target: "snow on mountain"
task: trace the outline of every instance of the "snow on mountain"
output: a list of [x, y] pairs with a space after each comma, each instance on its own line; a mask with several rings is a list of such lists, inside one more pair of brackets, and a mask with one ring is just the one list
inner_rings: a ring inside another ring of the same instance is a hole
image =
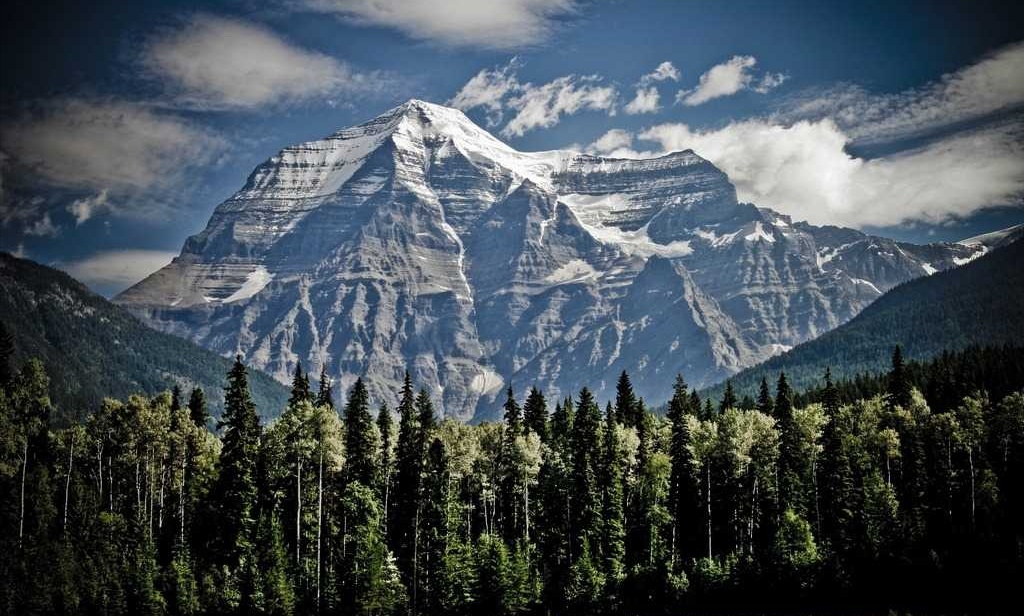
[[985, 243], [915, 246], [836, 227], [815, 227], [739, 201], [727, 175], [690, 150], [645, 160], [611, 159], [564, 151], [524, 153], [507, 146], [455, 110], [413, 99], [362, 125], [283, 150], [257, 168], [240, 191], [216, 208], [205, 230], [187, 240], [178, 258], [115, 299], [157, 328], [183, 336], [224, 355], [239, 354], [286, 382], [298, 361], [314, 372], [324, 364], [343, 390], [363, 375], [375, 399], [393, 402], [405, 370], [432, 394], [443, 414], [463, 419], [494, 417], [505, 385], [521, 390], [536, 383], [552, 396], [569, 394], [585, 383], [607, 398], [621, 369], [629, 370], [639, 393], [654, 403], [668, 398], [674, 374], [681, 371], [694, 386], [710, 383], [844, 323], [889, 288], [917, 276], [947, 268], [984, 251]]

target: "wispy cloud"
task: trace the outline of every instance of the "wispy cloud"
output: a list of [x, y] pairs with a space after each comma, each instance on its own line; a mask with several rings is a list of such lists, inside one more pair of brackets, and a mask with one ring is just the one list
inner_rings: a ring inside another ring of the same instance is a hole
[[380, 77], [370, 78], [353, 70], [348, 64], [329, 56], [293, 45], [265, 27], [242, 20], [201, 13], [192, 16], [177, 27], [154, 35], [146, 42], [139, 61], [149, 75], [163, 83], [177, 104], [202, 108], [247, 108], [311, 101], [332, 102], [337, 97], [375, 87]]
[[945, 126], [975, 119], [1024, 106], [1024, 41], [998, 50], [975, 63], [950, 73], [924, 86], [893, 94], [872, 93], [861, 87], [847, 84], [820, 90], [803, 92], [788, 98], [776, 117], [781, 121], [830, 117], [854, 139], [863, 142], [887, 141], [916, 135]]
[[622, 108], [626, 113], [632, 115], [658, 112], [660, 108], [660, 94], [656, 86], [658, 82], [669, 80], [677, 82], [680, 78], [680, 74], [677, 68], [668, 60], [658, 65], [655, 70], [642, 76], [637, 84], [637, 88], [633, 99]]
[[505, 66], [482, 70], [469, 80], [448, 103], [453, 106], [465, 110], [481, 107], [486, 109], [489, 127], [499, 125], [506, 111], [513, 115], [499, 133], [506, 137], [516, 137], [538, 128], [549, 128], [559, 123], [563, 116], [574, 114], [584, 110], [604, 111], [610, 115], [615, 115], [618, 92], [616, 86], [605, 84], [603, 78], [597, 75], [576, 76], [572, 75], [563, 76], [544, 84], [522, 83], [517, 78], [518, 61], [514, 58]]
[[124, 249], [98, 252], [79, 260], [51, 263], [52, 266], [62, 270], [99, 293], [108, 297], [115, 295], [166, 265], [178, 254], [169, 251], [134, 249]]
[[209, 163], [222, 153], [226, 146], [224, 139], [211, 130], [177, 116], [160, 112], [139, 104], [115, 100], [96, 100], [72, 98], [55, 101], [41, 106], [35, 112], [5, 123], [1, 129], [5, 150], [17, 163], [28, 167], [50, 183], [64, 187], [116, 193], [126, 193], [165, 187], [177, 182], [184, 170]]
[[427, 40], [449, 45], [502, 49], [512, 49], [541, 42], [550, 35], [559, 21], [576, 14], [578, 8], [576, 0], [435, 0], [428, 2], [417, 0], [306, 0], [301, 4], [309, 10], [333, 14], [355, 23], [396, 29], [416, 39]]
[[741, 56], [737, 55], [724, 62], [713, 67], [701, 75], [695, 88], [677, 92], [677, 101], [688, 106], [697, 106], [714, 99], [735, 94], [748, 89], [760, 93], [765, 93], [780, 85], [786, 80], [787, 76], [781, 73], [765, 73], [758, 77], [753, 71], [758, 61], [752, 56]]

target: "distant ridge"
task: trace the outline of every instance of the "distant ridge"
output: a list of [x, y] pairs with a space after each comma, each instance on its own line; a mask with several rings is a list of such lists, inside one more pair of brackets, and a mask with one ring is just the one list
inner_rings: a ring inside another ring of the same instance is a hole
[[[51, 381], [51, 398], [63, 418], [92, 413], [104, 397], [125, 397], [133, 393], [154, 394], [180, 384], [186, 397], [191, 387], [197, 385], [204, 388], [212, 415], [219, 416], [223, 403], [223, 385], [230, 361], [183, 339], [150, 329], [125, 310], [109, 302], [63, 272], [0, 252], [0, 319], [14, 337], [17, 362], [36, 357], [44, 362]], [[267, 375], [250, 369], [250, 385], [260, 413], [266, 417], [278, 414], [287, 400], [288, 390]]]
[[[927, 359], [947, 350], [976, 346], [1024, 345], [1024, 241], [1019, 240], [1024, 227], [1017, 227], [971, 239], [989, 248], [986, 254], [962, 266], [903, 283], [882, 296], [849, 322], [819, 337], [739, 373], [730, 379], [739, 394], [755, 394], [762, 375], [771, 382], [784, 370], [791, 384], [800, 389], [818, 385], [825, 367], [829, 366], [837, 378], [886, 370], [894, 346], [899, 343], [908, 359]], [[705, 391], [714, 396], [719, 396], [723, 387], [721, 383]]]

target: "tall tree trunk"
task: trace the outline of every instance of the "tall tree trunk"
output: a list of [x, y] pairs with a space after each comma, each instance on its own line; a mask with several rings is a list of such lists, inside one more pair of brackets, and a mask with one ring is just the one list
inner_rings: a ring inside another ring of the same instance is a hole
[[970, 499], [971, 503], [970, 510], [970, 516], [971, 528], [973, 529], [975, 525], [976, 505], [975, 482], [975, 471], [973, 459], [973, 448], [968, 446], [968, 455], [970, 478]]
[[184, 547], [185, 519], [185, 503], [186, 481], [186, 470], [188, 457], [186, 449], [182, 454], [180, 473], [179, 502], [179, 544]]
[[302, 460], [297, 458], [296, 500], [296, 534], [295, 551], [296, 565], [297, 569], [301, 569], [301, 521], [302, 499], [301, 488]]
[[23, 449], [23, 454], [20, 493], [19, 531], [19, 547], [22, 546], [23, 533], [24, 529], [25, 507], [25, 488], [27, 467], [29, 447], [29, 437], [26, 430], [25, 442]]
[[319, 614], [320, 608], [321, 586], [321, 565], [322, 561], [321, 556], [322, 541], [323, 509], [323, 447], [321, 443], [321, 449], [319, 459], [318, 484], [318, 497], [317, 516], [318, 520], [317, 533], [317, 549], [316, 558], [317, 562], [316, 571], [316, 609]]
[[706, 496], [707, 506], [707, 535], [708, 557], [710, 560], [712, 556], [712, 517], [711, 494], [711, 481], [710, 464], [706, 464], [706, 484], [707, 492]]
[[69, 458], [66, 482], [65, 488], [64, 503], [63, 530], [66, 540], [67, 534], [67, 526], [69, 502], [69, 497], [70, 485], [73, 467], [75, 438], [75, 431], [71, 430], [71, 441], [69, 451]]

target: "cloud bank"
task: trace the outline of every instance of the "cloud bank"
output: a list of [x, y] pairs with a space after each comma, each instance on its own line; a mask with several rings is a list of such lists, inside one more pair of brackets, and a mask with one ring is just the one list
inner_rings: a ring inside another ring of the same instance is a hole
[[[620, 157], [646, 157], [689, 148], [721, 168], [734, 181], [740, 200], [756, 203], [816, 224], [834, 224], [858, 227], [894, 225], [911, 221], [938, 223], [969, 215], [988, 206], [1020, 203], [1024, 190], [1024, 136], [1018, 125], [1001, 125], [957, 135], [887, 157], [863, 160], [845, 151], [852, 138], [829, 119], [783, 125], [764, 120], [737, 121], [719, 129], [696, 130], [682, 123], [662, 123], [635, 134], [617, 129], [610, 131], [589, 146], [591, 152]], [[634, 140], [650, 144], [650, 150], [633, 150]]]
[[80, 260], [51, 263], [52, 266], [62, 270], [100, 294], [110, 297], [127, 288], [171, 262], [178, 253], [169, 251], [134, 249], [124, 249], [98, 252]]

